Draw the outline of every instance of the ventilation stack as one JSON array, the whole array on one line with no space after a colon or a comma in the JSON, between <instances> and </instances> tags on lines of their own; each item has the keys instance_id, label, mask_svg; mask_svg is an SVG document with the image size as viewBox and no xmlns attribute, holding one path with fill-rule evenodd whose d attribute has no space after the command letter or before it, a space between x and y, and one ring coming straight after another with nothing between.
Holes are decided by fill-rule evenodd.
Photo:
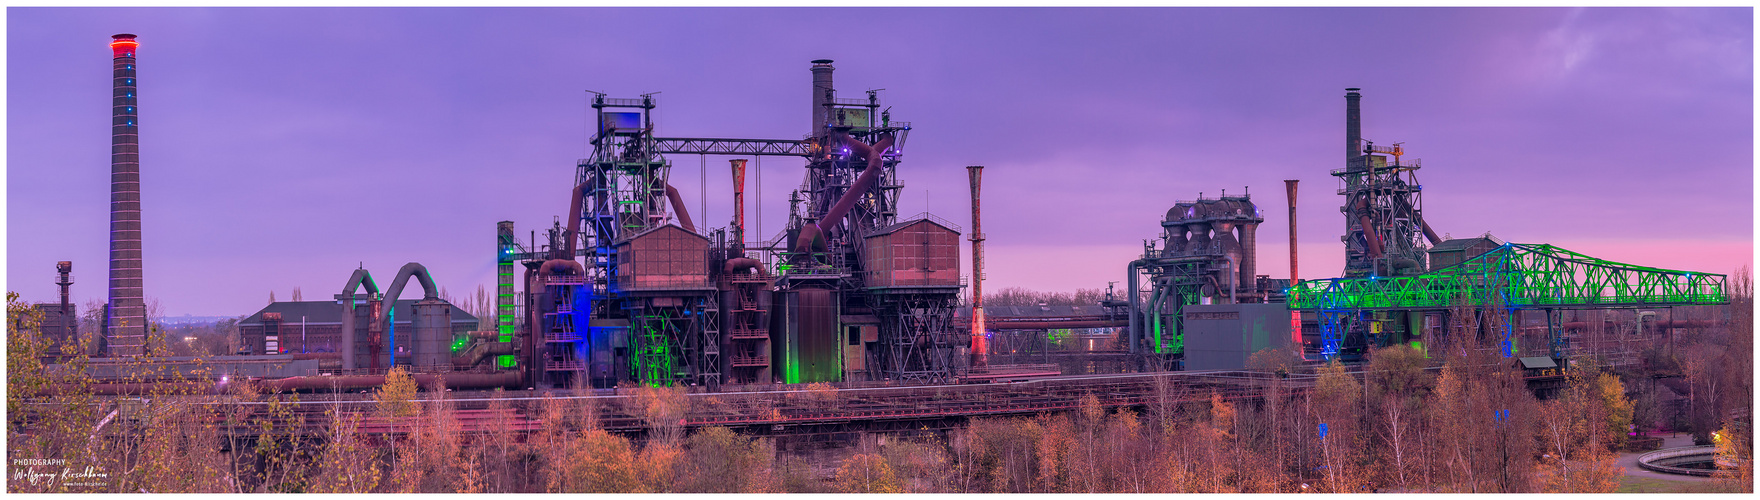
<instances>
[{"instance_id":1,"label":"ventilation stack","mask_svg":"<svg viewBox=\"0 0 1760 500\"><path fill-rule=\"evenodd\" d=\"M813 77L812 102L812 129L808 136L817 137L825 133L825 127L827 126L830 106L833 101L832 73L834 69L830 59L811 60L812 65L811 70Z\"/></svg>"},{"instance_id":2,"label":"ventilation stack","mask_svg":"<svg viewBox=\"0 0 1760 500\"><path fill-rule=\"evenodd\" d=\"M143 292L137 109L135 55L138 45L133 34L116 34L110 44L113 52L112 183L110 245L110 267L106 338L107 356L135 356L145 354L146 315Z\"/></svg>"},{"instance_id":3,"label":"ventilation stack","mask_svg":"<svg viewBox=\"0 0 1760 500\"><path fill-rule=\"evenodd\" d=\"M972 244L973 272L972 278L973 296L972 323L970 327L971 341L970 368L975 371L987 369L987 351L985 318L983 308L981 283L983 279L983 247L984 235L981 229L980 204L980 186L982 166L968 166L970 184L972 199L972 233L970 237Z\"/></svg>"},{"instance_id":4,"label":"ventilation stack","mask_svg":"<svg viewBox=\"0 0 1760 500\"><path fill-rule=\"evenodd\" d=\"M1289 209L1289 234L1290 270L1289 279L1292 287L1299 282L1297 270L1297 244L1296 211L1297 187L1299 180L1285 180Z\"/></svg>"}]
</instances>

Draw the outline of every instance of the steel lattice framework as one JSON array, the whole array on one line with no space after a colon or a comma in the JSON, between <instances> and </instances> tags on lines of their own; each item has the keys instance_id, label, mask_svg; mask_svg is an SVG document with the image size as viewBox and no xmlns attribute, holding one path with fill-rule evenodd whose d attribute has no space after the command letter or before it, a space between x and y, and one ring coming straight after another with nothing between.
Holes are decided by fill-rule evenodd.
<instances>
[{"instance_id":1,"label":"steel lattice framework","mask_svg":"<svg viewBox=\"0 0 1760 500\"><path fill-rule=\"evenodd\" d=\"M1495 293L1504 303L1514 307L1618 307L1726 304L1725 275L1638 266L1600 259L1547 244L1508 244L1452 267L1417 276L1348 278L1303 281L1289 291L1291 309L1445 309L1464 297L1468 304L1486 304Z\"/></svg>"},{"instance_id":2,"label":"steel lattice framework","mask_svg":"<svg viewBox=\"0 0 1760 500\"><path fill-rule=\"evenodd\" d=\"M1288 295L1291 310L1316 310L1320 319L1323 355L1336 356L1343 337L1339 323L1368 310L1445 310L1463 303L1476 309L1496 302L1508 309L1578 309L1727 304L1726 275L1645 267L1600 259L1551 245L1506 243L1498 248L1451 267L1416 276L1345 278L1304 281L1292 287Z\"/></svg>"},{"instance_id":3,"label":"steel lattice framework","mask_svg":"<svg viewBox=\"0 0 1760 500\"><path fill-rule=\"evenodd\" d=\"M743 155L799 156L809 156L815 149L814 142L803 140L726 139L700 138L651 138L649 148L656 153L669 154L710 154Z\"/></svg>"}]
</instances>

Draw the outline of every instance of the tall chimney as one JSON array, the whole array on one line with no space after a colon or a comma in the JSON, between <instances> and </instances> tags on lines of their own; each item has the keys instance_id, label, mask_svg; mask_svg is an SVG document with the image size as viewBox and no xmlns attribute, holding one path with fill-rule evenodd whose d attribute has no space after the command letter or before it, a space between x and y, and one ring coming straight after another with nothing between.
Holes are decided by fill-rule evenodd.
<instances>
[{"instance_id":1,"label":"tall chimney","mask_svg":"<svg viewBox=\"0 0 1760 500\"><path fill-rule=\"evenodd\" d=\"M74 320L69 297L69 288L74 282L71 276L71 261L57 261L58 280L56 284L60 287L60 318L57 324L56 342L63 346L71 345L70 341L76 336L76 329L77 321Z\"/></svg>"},{"instance_id":2,"label":"tall chimney","mask_svg":"<svg viewBox=\"0 0 1760 500\"><path fill-rule=\"evenodd\" d=\"M143 294L137 110L135 55L138 44L133 34L116 34L110 44L113 54L112 186L110 240L110 267L108 304L109 326L106 331L108 356L144 355L147 325Z\"/></svg>"},{"instance_id":3,"label":"tall chimney","mask_svg":"<svg viewBox=\"0 0 1760 500\"><path fill-rule=\"evenodd\" d=\"M1299 280L1297 264L1297 246L1296 211L1297 189L1298 180L1284 180L1286 187L1289 209L1288 217L1289 221L1290 285L1295 285Z\"/></svg>"},{"instance_id":4,"label":"tall chimney","mask_svg":"<svg viewBox=\"0 0 1760 500\"><path fill-rule=\"evenodd\" d=\"M1347 88L1346 98L1347 102L1346 132L1347 152L1347 168L1353 167L1361 154L1361 133L1360 100L1359 88Z\"/></svg>"},{"instance_id":5,"label":"tall chimney","mask_svg":"<svg viewBox=\"0 0 1760 500\"><path fill-rule=\"evenodd\" d=\"M828 121L827 106L831 103L834 96L832 83L833 61L829 59L812 60L813 87L812 92L812 129L808 135L817 137L825 133L825 128Z\"/></svg>"},{"instance_id":6,"label":"tall chimney","mask_svg":"<svg viewBox=\"0 0 1760 500\"><path fill-rule=\"evenodd\" d=\"M732 159L730 162L733 176L735 209L733 229L734 237L734 249L738 256L744 256L744 238L745 224L744 195L745 185L746 159Z\"/></svg>"},{"instance_id":7,"label":"tall chimney","mask_svg":"<svg viewBox=\"0 0 1760 500\"><path fill-rule=\"evenodd\" d=\"M983 279L983 248L984 234L981 230L980 197L980 186L982 166L967 166L972 197L972 232L969 239L972 243L973 272L971 281L973 286L973 306L970 330L972 337L970 359L971 370L980 370L987 367L987 350L985 317L983 307L981 283Z\"/></svg>"}]
</instances>

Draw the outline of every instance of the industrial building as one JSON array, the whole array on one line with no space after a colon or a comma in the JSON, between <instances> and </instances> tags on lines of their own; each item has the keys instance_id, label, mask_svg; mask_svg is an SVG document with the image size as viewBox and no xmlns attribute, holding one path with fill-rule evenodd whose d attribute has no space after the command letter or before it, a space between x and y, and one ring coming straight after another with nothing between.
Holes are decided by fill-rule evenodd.
<instances>
[{"instance_id":1,"label":"industrial building","mask_svg":"<svg viewBox=\"0 0 1760 500\"><path fill-rule=\"evenodd\" d=\"M512 235L512 222L502 222L497 249L505 278L516 262L524 265L524 304L497 304L504 311L525 310L523 324L515 328L531 386L612 386L624 380L653 385L689 384L714 388L726 383L794 383L857 380L951 380L958 364L951 321L962 283L958 260L959 226L929 214L900 218L896 206L901 184L895 171L911 124L893 121L873 90L863 99L838 98L833 85L831 60L817 60L812 64L811 127L803 140L668 138L654 136L653 95L628 100L596 95L592 105L597 115L592 157L578 161L565 226L550 229L544 244L521 244ZM673 154L790 156L805 159L806 174L800 188L791 193L789 223L776 235L749 238L744 225L744 158L733 159L735 222L731 228L699 229L668 179Z\"/></svg>"},{"instance_id":2,"label":"industrial building","mask_svg":"<svg viewBox=\"0 0 1760 500\"><path fill-rule=\"evenodd\" d=\"M1487 334L1502 335L1506 355L1541 353L1560 363L1584 345L1606 346L1602 333L1631 313L1638 331L1688 324L1643 310L1725 303L1723 275L1657 269L1604 261L1545 244L1509 244L1489 236L1444 241L1424 222L1419 160L1405 158L1404 144L1377 146L1362 137L1360 89L1347 89L1345 165L1328 173L1339 180L1345 261L1340 278L1294 282L1260 273L1257 229L1267 218L1246 189L1178 201L1159 218L1160 232L1125 269L1126 292L1090 306L986 309L982 304L983 256L979 193L981 166L967 166L972 192L972 230L930 213L901 215L897 200L905 186L897 171L912 125L895 119L875 89L858 98L840 97L834 85L832 60L811 61L808 126L802 139L669 138L656 134L654 94L625 99L594 93L592 154L575 162L572 178L551 183L561 218L522 242L511 220L496 225L497 300L491 329L441 299L425 265L403 265L383 294L366 269L354 269L332 301L274 302L240 323L241 352L211 360L224 372L255 378L276 390L345 390L381 385L392 366L408 367L425 384L443 379L449 387L534 389L686 385L703 390L814 382L896 386L961 382L975 383L1111 373L1242 369L1253 352L1297 345L1309 361L1358 360L1376 346L1443 342L1452 315L1509 312L1505 322L1484 322ZM114 36L112 253L104 354L117 358L146 355L141 287L139 180L133 34ZM729 227L699 227L670 179L673 156L729 156L735 215ZM747 234L744 211L746 160L764 156L800 159L804 179L789 195L787 222L773 234ZM962 233L974 244L969 275L958 259ZM110 358L93 369L120 377L126 360ZM1285 181L1293 242L1296 181ZM422 299L406 300L400 296L411 278L423 289ZM159 363L195 370L196 360L160 358ZM961 304L961 291L971 285L972 304ZM1070 335L1053 350L1054 331ZM71 264L62 263L64 296ZM1297 276L1293 244L1289 276Z\"/></svg>"},{"instance_id":3,"label":"industrial building","mask_svg":"<svg viewBox=\"0 0 1760 500\"><path fill-rule=\"evenodd\" d=\"M240 354L340 353L342 349L342 309L336 301L279 301L270 304L239 321ZM413 321L416 300L397 300L392 318L401 318L395 322L392 329L397 332L398 354L408 353L415 330ZM477 329L479 319L447 303L450 314L448 331L452 337L464 336ZM359 330L364 330L369 321L365 307L356 310L355 326Z\"/></svg>"}]
</instances>

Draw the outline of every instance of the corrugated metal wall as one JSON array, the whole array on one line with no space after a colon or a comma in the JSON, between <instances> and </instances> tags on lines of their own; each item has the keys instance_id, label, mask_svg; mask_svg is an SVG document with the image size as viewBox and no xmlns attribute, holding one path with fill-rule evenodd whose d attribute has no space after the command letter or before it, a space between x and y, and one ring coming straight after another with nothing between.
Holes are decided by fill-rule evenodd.
<instances>
[{"instance_id":1,"label":"corrugated metal wall","mask_svg":"<svg viewBox=\"0 0 1760 500\"><path fill-rule=\"evenodd\" d=\"M959 286L959 233L924 220L888 233L867 238L867 268L869 272L867 287L880 287Z\"/></svg>"},{"instance_id":2,"label":"corrugated metal wall","mask_svg":"<svg viewBox=\"0 0 1760 500\"><path fill-rule=\"evenodd\" d=\"M670 225L637 236L618 245L619 259L617 271L620 283L626 288L646 288L684 286L706 286L708 282L707 263L708 242L706 238Z\"/></svg>"}]
</instances>

